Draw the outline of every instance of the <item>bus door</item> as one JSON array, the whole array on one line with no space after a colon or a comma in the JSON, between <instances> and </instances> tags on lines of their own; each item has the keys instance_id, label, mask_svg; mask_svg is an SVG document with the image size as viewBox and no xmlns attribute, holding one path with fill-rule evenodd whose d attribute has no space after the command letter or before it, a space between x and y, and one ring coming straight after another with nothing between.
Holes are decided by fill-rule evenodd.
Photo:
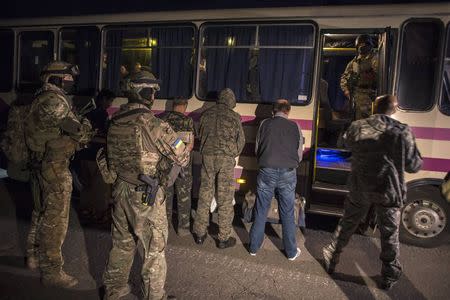
<instances>
[{"instance_id":1,"label":"bus door","mask_svg":"<svg viewBox=\"0 0 450 300\"><path fill-rule=\"evenodd\" d=\"M390 77L392 73L390 61L391 57L390 45L392 41L390 28L373 30L369 29L335 30L321 30L321 45L320 74L317 94L318 96L316 115L315 142L313 148L314 154L312 170L312 187L309 205L309 212L331 215L343 215L343 204L348 192L346 183L350 172L351 153L345 147L343 140L343 135L355 117L354 110L349 100L344 94L341 88L341 77L350 61L358 55L355 43L356 38L361 34L366 34L370 36L374 45L373 50L378 61L378 71L377 88L374 92L373 98L378 94L382 94L388 92L390 88Z\"/></svg>"}]
</instances>

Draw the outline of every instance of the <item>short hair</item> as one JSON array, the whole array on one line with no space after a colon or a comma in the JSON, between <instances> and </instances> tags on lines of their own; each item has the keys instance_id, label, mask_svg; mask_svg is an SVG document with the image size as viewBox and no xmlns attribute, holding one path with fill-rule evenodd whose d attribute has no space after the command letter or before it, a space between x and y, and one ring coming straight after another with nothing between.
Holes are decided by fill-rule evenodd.
<instances>
[{"instance_id":1,"label":"short hair","mask_svg":"<svg viewBox=\"0 0 450 300\"><path fill-rule=\"evenodd\" d=\"M291 105L288 100L284 99L278 99L273 105L273 111L274 113L281 112L286 113L290 112L291 108Z\"/></svg>"},{"instance_id":2,"label":"short hair","mask_svg":"<svg viewBox=\"0 0 450 300\"><path fill-rule=\"evenodd\" d=\"M188 104L188 100L183 98L177 98L173 100L173 105L174 107L177 106L187 105Z\"/></svg>"},{"instance_id":3,"label":"short hair","mask_svg":"<svg viewBox=\"0 0 450 300\"><path fill-rule=\"evenodd\" d=\"M397 97L394 95L387 94L379 96L375 99L374 108L374 113L377 114L383 114L390 115L394 113L395 113L397 105Z\"/></svg>"}]
</instances>

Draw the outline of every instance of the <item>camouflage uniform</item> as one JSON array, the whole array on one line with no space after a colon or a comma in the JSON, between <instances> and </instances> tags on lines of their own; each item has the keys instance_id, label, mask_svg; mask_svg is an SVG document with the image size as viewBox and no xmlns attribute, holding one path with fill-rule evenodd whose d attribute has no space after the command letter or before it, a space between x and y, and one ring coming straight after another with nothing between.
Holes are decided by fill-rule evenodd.
<instances>
[{"instance_id":1,"label":"camouflage uniform","mask_svg":"<svg viewBox=\"0 0 450 300\"><path fill-rule=\"evenodd\" d=\"M189 163L183 170L183 176L177 177L174 186L167 188L167 198L169 202L167 203L168 215L171 215L174 192L174 188L175 186L177 197L178 227L189 230L190 228L191 193L192 187L192 155L190 155ZM194 132L194 126L193 119L179 112L172 111L161 116L161 119L168 123L176 133L182 133L189 132L193 138ZM193 143L193 141L184 141L186 143Z\"/></svg>"},{"instance_id":2,"label":"camouflage uniform","mask_svg":"<svg viewBox=\"0 0 450 300\"><path fill-rule=\"evenodd\" d=\"M360 54L349 62L344 72L341 77L340 84L341 88L344 92L348 91L352 100L355 102L355 119L357 120L371 116L372 106L372 101L375 100L376 94L378 75L378 58L372 51L369 54L365 55Z\"/></svg>"},{"instance_id":3,"label":"camouflage uniform","mask_svg":"<svg viewBox=\"0 0 450 300\"><path fill-rule=\"evenodd\" d=\"M239 156L245 144L245 138L239 114L233 111L236 102L234 94L230 89L225 89L220 94L217 104L204 112L201 118L199 133L201 140L200 151L202 155L201 183L200 187L198 204L193 231L198 236L205 236L209 222L209 213L211 201L215 195L216 180L217 178L217 196L219 232L218 237L220 241L226 241L231 236L232 228L232 222L234 215L232 202L234 193L234 175L235 157Z\"/></svg>"},{"instance_id":4,"label":"camouflage uniform","mask_svg":"<svg viewBox=\"0 0 450 300\"><path fill-rule=\"evenodd\" d=\"M113 191L114 205L113 212L112 237L113 243L104 277L107 299L118 299L127 292L127 283L136 248L135 237L142 244L144 251L144 260L142 269L143 291L146 299L161 299L165 297L164 285L166 276L166 269L165 250L167 242L168 232L164 187L159 186L154 206L148 206L142 203L143 192L136 191L136 187L143 184L138 179L138 174L145 174L154 177L159 176L157 169L162 158L166 157L184 167L188 162L189 153L182 142L168 124L155 117L151 111L143 105L138 103L130 103L122 106L120 110L112 118L107 138L107 146L109 167L117 176Z\"/></svg>"},{"instance_id":5,"label":"camouflage uniform","mask_svg":"<svg viewBox=\"0 0 450 300\"><path fill-rule=\"evenodd\" d=\"M337 264L340 254L354 232L372 205L375 206L378 226L381 234L381 253L380 258L383 262L381 272L384 279L395 281L401 276L401 266L399 262L399 237L400 209L406 197L406 186L404 180L404 172L419 172L422 162L420 154L416 146L414 137L408 126L397 121L386 115L376 114L366 119L356 121L352 123L345 136L347 146L352 152L352 162L350 178L350 194L345 206L345 212L333 236L331 244L324 248L324 256L331 260L331 264Z\"/></svg>"},{"instance_id":6,"label":"camouflage uniform","mask_svg":"<svg viewBox=\"0 0 450 300\"><path fill-rule=\"evenodd\" d=\"M31 107L29 120L26 124L25 131L26 142L31 152L32 177L31 182L34 197L34 207L30 229L27 241L27 256L30 261L38 256L43 281L50 283L55 279L69 277L62 271L63 261L61 247L66 235L68 223L72 188L72 178L69 168L70 159L75 152L80 141L86 142L91 128L88 122L81 124L77 117L71 112L71 102L60 88L52 84L46 83L38 93ZM66 121L70 122L71 126L76 125L80 129L80 133L70 133L62 130Z\"/></svg>"}]
</instances>

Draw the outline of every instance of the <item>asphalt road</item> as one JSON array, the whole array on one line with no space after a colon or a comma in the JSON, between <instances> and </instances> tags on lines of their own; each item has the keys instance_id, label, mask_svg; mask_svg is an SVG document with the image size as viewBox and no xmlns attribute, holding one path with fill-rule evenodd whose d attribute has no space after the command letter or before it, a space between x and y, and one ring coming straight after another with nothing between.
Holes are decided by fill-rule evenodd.
<instances>
[{"instance_id":1,"label":"asphalt road","mask_svg":"<svg viewBox=\"0 0 450 300\"><path fill-rule=\"evenodd\" d=\"M236 218L234 227L238 245L232 249L218 250L210 235L203 246L196 245L190 236L179 238L171 228L167 251L168 273L166 287L168 294L175 295L179 299L386 299L450 299L450 287L448 280L450 261L450 244L431 249L423 249L401 244L401 258L404 268L404 275L396 286L388 292L378 289L376 285L381 264L378 259L380 244L376 237L354 236L343 254L335 274L331 277L320 267L321 249L328 241L338 219L326 217L309 216L309 227L305 237L298 231L298 244L302 251L300 258L293 262L288 261L283 254L280 236L281 229L279 225L268 225L266 229L267 236L263 248L255 257L251 257L246 250L249 226ZM68 234L63 247L66 271L80 279L80 284L72 290L44 288L40 283L39 274L24 268L24 245L29 224L30 202L28 192L19 186L7 186L0 180L0 299L101 299L102 276L111 244L108 225L84 224L74 209L72 209ZM141 260L138 249L130 279L134 292L125 299L139 299L139 267ZM217 231L216 226L211 226L211 236Z\"/></svg>"}]
</instances>

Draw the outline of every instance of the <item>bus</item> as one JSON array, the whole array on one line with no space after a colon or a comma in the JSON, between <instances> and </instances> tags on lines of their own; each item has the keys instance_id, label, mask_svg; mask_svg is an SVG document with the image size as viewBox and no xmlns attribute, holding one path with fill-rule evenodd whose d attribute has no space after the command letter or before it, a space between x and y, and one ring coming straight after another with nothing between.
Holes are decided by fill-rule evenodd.
<instances>
[{"instance_id":1,"label":"bus","mask_svg":"<svg viewBox=\"0 0 450 300\"><path fill-rule=\"evenodd\" d=\"M343 202L348 193L346 182L350 169L351 155L341 144L342 134L352 121L352 113L340 88L339 81L346 65L356 54L354 39L361 34L369 34L374 42L379 65L377 95L390 93L398 95L399 109L392 117L411 126L424 161L421 172L407 175L408 195L401 214L401 241L427 247L438 245L449 234L450 206L440 194L439 187L450 168L450 6L446 3L428 4L386 4L374 5L200 10L163 12L151 12L0 20L0 94L3 112L16 98L29 99L40 85L39 74L42 67L52 59L58 59L79 65L81 72L74 97L78 101L90 98L104 88L118 92L122 77L145 65L163 82L152 107L156 115L170 108L172 98L189 98L188 113L196 122L204 110L213 105L217 91L229 86L238 97L235 111L239 113L245 130L246 146L235 164L236 200L255 192L257 167L254 151L256 133L260 120L271 116L271 104L278 98L288 99L292 105L290 118L301 127L305 140L304 158L298 169L297 193L306 199L306 210L311 213L339 216L343 214ZM194 152L194 178L198 180L201 156ZM117 96L109 113L113 112L127 100ZM198 192L198 182L193 187L194 197Z\"/></svg>"}]
</instances>

